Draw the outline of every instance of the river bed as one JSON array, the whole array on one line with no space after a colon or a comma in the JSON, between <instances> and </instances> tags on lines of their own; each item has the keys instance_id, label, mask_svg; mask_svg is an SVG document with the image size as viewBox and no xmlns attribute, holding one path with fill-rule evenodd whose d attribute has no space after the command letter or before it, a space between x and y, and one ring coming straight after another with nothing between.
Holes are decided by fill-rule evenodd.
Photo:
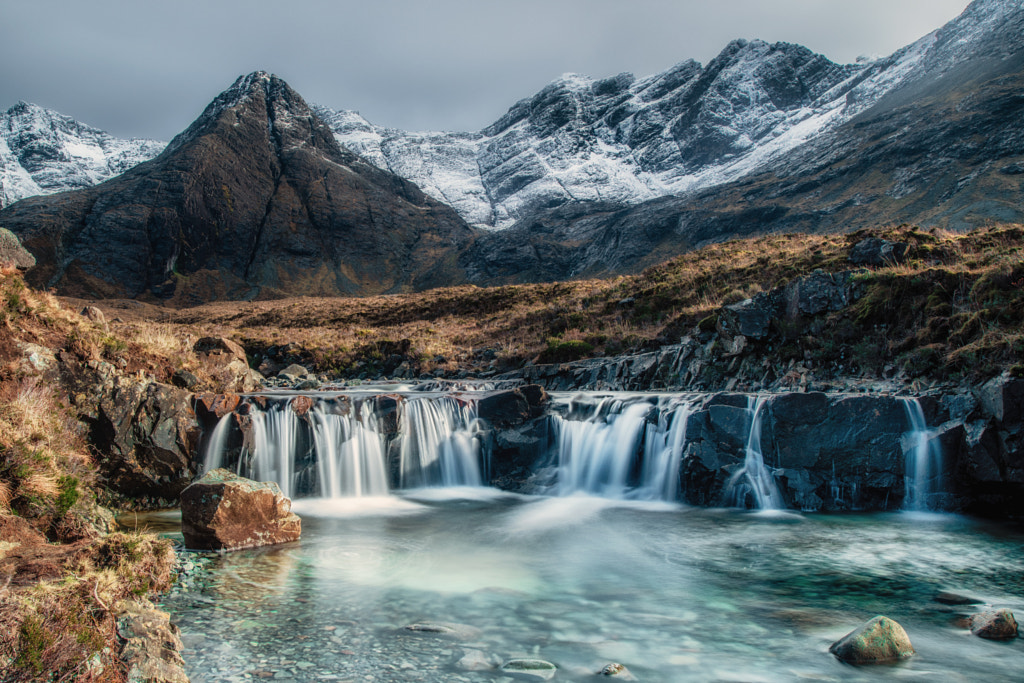
<instances>
[{"instance_id":1,"label":"river bed","mask_svg":"<svg viewBox=\"0 0 1024 683\"><path fill-rule=\"evenodd\" d=\"M497 666L513 658L535 658L555 664L555 681L593 681L607 663L620 662L640 681L876 681L880 680L1017 681L1024 666L1024 639L996 643L970 635L961 618L980 608L950 606L934 601L939 591L954 591L1024 615L1024 534L1019 529L957 516L909 513L827 515L690 508L669 503L635 503L583 496L548 498L517 496L483 488L414 491L382 498L298 500L293 507L303 519L303 539L295 544L209 556L208 568L190 590L175 589L162 602L181 629L188 674L194 683L249 680L338 681L510 681L532 679L503 673ZM903 624L918 653L896 665L849 667L828 654L829 644L879 613ZM139 522L179 538L174 520L140 517Z\"/></svg>"}]
</instances>

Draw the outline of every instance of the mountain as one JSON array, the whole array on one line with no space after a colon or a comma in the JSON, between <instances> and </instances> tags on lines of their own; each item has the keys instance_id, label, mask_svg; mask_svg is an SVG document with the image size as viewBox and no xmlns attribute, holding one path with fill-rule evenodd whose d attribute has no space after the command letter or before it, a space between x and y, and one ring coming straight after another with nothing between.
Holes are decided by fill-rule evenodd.
<instances>
[{"instance_id":1,"label":"mountain","mask_svg":"<svg viewBox=\"0 0 1024 683\"><path fill-rule=\"evenodd\" d=\"M945 27L881 60L841 66L799 45L736 40L705 66L687 60L660 74L637 80L630 73L598 80L576 75L563 76L532 97L519 101L501 119L478 133L411 133L374 126L353 111L317 110L330 125L341 145L416 183L428 194L453 206L470 224L498 230L533 219L543 210L576 202L634 204L664 196L689 194L730 182L771 167L808 141L828 138L832 131L875 105L890 92L942 74L995 48L989 38L1022 10L1020 0L979 0Z\"/></svg>"},{"instance_id":2,"label":"mountain","mask_svg":"<svg viewBox=\"0 0 1024 683\"><path fill-rule=\"evenodd\" d=\"M54 111L21 101L0 115L0 209L25 197L88 187L113 177L136 165L157 155L166 143L142 139L119 139Z\"/></svg>"},{"instance_id":3,"label":"mountain","mask_svg":"<svg viewBox=\"0 0 1024 683\"><path fill-rule=\"evenodd\" d=\"M60 293L91 297L154 297L184 304L223 298L236 299L288 295L357 295L420 289L465 279L454 265L456 255L476 234L453 210L429 198L411 183L374 166L338 146L330 130L283 80L260 71L240 78L213 101L191 126L172 140L159 156L91 188L21 200L0 212L0 223L17 234L40 264L28 274L33 286L55 287Z\"/></svg>"},{"instance_id":4,"label":"mountain","mask_svg":"<svg viewBox=\"0 0 1024 683\"><path fill-rule=\"evenodd\" d=\"M848 93L853 116L735 181L676 196L667 196L635 204L608 202L571 203L538 213L507 231L485 235L462 257L472 280L481 283L548 280L633 271L712 241L768 232L842 232L864 227L910 223L958 230L992 221L1024 222L1024 8L1019 0L978 0L952 23L879 63ZM860 93L871 92L870 106Z\"/></svg>"}]
</instances>

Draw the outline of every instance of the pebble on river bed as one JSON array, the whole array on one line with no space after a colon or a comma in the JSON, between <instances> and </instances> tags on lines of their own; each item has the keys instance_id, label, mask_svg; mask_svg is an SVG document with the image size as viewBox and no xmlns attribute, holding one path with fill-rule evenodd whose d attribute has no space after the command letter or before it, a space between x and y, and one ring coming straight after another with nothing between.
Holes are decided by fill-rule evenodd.
<instances>
[{"instance_id":1,"label":"pebble on river bed","mask_svg":"<svg viewBox=\"0 0 1024 683\"><path fill-rule=\"evenodd\" d=\"M549 680L554 677L557 668L553 663L538 659L515 659L505 662L501 667L501 671L505 673L526 677L535 678L542 680Z\"/></svg>"},{"instance_id":2,"label":"pebble on river bed","mask_svg":"<svg viewBox=\"0 0 1024 683\"><path fill-rule=\"evenodd\" d=\"M831 645L828 651L839 659L852 664L864 664L893 661L911 656L915 651L906 632L900 624L884 616L877 616Z\"/></svg>"}]
</instances>

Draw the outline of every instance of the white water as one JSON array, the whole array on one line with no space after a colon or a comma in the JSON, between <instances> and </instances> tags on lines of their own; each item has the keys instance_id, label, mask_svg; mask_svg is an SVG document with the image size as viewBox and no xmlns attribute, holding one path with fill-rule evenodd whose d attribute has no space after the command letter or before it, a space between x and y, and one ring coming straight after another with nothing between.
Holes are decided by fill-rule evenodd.
<instances>
[{"instance_id":1,"label":"white water","mask_svg":"<svg viewBox=\"0 0 1024 683\"><path fill-rule=\"evenodd\" d=\"M383 439L378 430L377 421L371 410L369 402L362 402L358 415L348 414L343 415L328 412L321 403L315 404L309 412L317 455L317 463L320 490L323 497L334 498L356 496L383 496L389 493Z\"/></svg>"},{"instance_id":2,"label":"white water","mask_svg":"<svg viewBox=\"0 0 1024 683\"><path fill-rule=\"evenodd\" d=\"M259 481L273 481L278 483L285 497L293 497L293 484L294 464L298 449L299 418L289 404L274 403L267 411L252 411L250 418L252 423L251 442L247 440L243 447L243 453L238 465L239 473Z\"/></svg>"},{"instance_id":3,"label":"white water","mask_svg":"<svg viewBox=\"0 0 1024 683\"><path fill-rule=\"evenodd\" d=\"M558 463L558 493L562 496L584 493L607 498L676 501L679 494L679 467L686 444L686 423L694 408L694 402L687 397L669 399L603 397L594 407L589 408L573 399L569 406L570 417L552 416Z\"/></svg>"},{"instance_id":4,"label":"white water","mask_svg":"<svg viewBox=\"0 0 1024 683\"><path fill-rule=\"evenodd\" d=\"M402 435L401 440L400 484L404 488L443 486L481 486L483 482L480 464L480 445L475 404L451 397L407 399L401 406Z\"/></svg>"},{"instance_id":5,"label":"white water","mask_svg":"<svg viewBox=\"0 0 1024 683\"><path fill-rule=\"evenodd\" d=\"M229 412L222 416L219 420L211 435L204 454L204 460L203 467L201 475L223 466L223 457L226 447L228 438L234 419L234 414Z\"/></svg>"},{"instance_id":6,"label":"white water","mask_svg":"<svg viewBox=\"0 0 1024 683\"><path fill-rule=\"evenodd\" d=\"M761 442L761 429L762 409L767 400L767 396L749 396L747 409L751 416L751 424L745 451L744 465L730 479L727 485L727 499L733 501L734 506L745 507L746 493L752 493L756 508L762 510L776 510L785 508L772 474L764 464Z\"/></svg>"},{"instance_id":7,"label":"white water","mask_svg":"<svg viewBox=\"0 0 1024 683\"><path fill-rule=\"evenodd\" d=\"M911 429L906 438L909 443L909 448L905 448L905 486L904 509L914 511L925 511L930 509L929 496L942 491L941 474L943 457L940 444L932 431L928 429L920 402L915 398L903 398L902 401Z\"/></svg>"}]
</instances>

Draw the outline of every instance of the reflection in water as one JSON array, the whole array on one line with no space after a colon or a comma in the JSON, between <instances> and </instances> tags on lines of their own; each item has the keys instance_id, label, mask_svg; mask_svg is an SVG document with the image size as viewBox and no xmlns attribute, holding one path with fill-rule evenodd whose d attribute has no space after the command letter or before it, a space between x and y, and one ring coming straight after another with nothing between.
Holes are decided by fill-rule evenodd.
<instances>
[{"instance_id":1,"label":"reflection in water","mask_svg":"<svg viewBox=\"0 0 1024 683\"><path fill-rule=\"evenodd\" d=\"M990 603L1024 611L1024 536L1014 531L947 515L771 515L597 499L581 496L551 499L459 495L457 490L446 498L436 492L415 502L394 498L370 515L305 501L303 541L277 548L220 555L205 591L170 595L165 603L182 629L192 681L229 681L243 676L319 680L414 681L500 681L498 671L464 671L458 661L495 661L520 656L541 657L558 665L557 681L589 681L609 661L621 661L643 681L877 681L881 680L1012 681L1024 665L1024 645L976 639L954 623L960 611L932 601L939 590L966 592ZM858 668L843 665L826 653L829 643L880 612L902 622L920 654L899 666ZM438 621L455 626L452 634L408 632L404 625Z\"/></svg>"}]
</instances>

